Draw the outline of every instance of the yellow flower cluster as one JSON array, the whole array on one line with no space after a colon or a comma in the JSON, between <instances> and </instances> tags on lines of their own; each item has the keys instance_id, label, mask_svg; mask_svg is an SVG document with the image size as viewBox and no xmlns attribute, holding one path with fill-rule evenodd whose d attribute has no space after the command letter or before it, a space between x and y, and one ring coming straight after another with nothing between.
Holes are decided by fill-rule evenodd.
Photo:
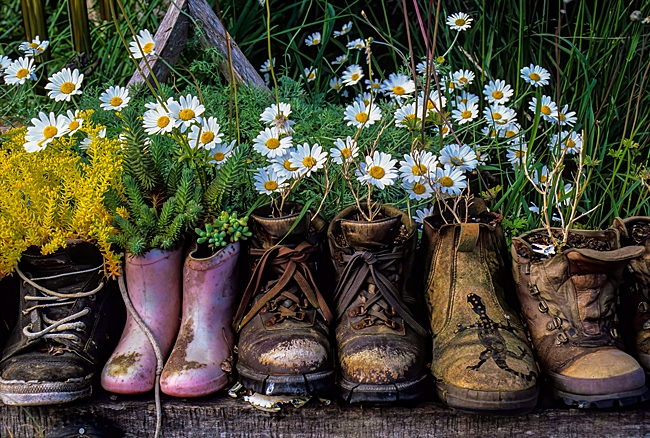
<instances>
[{"instance_id":1,"label":"yellow flower cluster","mask_svg":"<svg viewBox=\"0 0 650 438\"><path fill-rule=\"evenodd\" d=\"M83 158L72 149L76 141L68 136L55 140L45 149L36 153L27 153L24 148L26 128L14 129L5 134L0 145L0 255L0 279L12 272L19 261L22 253L31 246L40 247L43 254L49 254L66 245L66 239L81 239L95 243L104 256L106 275L114 276L118 273L120 257L111 250L109 240L115 230L111 224L111 214L103 202L109 190L114 190L119 196L122 192L122 166L121 141L99 137L98 133L104 127L91 125L87 111L82 129L92 140L86 152L88 157Z\"/></svg>"}]
</instances>

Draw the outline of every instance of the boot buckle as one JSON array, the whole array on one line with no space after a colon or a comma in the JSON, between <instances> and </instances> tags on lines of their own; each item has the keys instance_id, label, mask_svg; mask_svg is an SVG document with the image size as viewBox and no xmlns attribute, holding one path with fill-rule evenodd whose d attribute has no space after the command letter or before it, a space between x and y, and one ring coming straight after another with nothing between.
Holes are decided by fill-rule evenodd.
<instances>
[{"instance_id":1,"label":"boot buckle","mask_svg":"<svg viewBox=\"0 0 650 438\"><path fill-rule=\"evenodd\" d=\"M529 283L528 285L530 293L532 296L536 296L540 294L538 287L534 284L533 283Z\"/></svg>"},{"instance_id":2,"label":"boot buckle","mask_svg":"<svg viewBox=\"0 0 650 438\"><path fill-rule=\"evenodd\" d=\"M616 328L611 328L610 330L610 334L614 339L618 339L619 337L619 336L618 332Z\"/></svg>"},{"instance_id":3,"label":"boot buckle","mask_svg":"<svg viewBox=\"0 0 650 438\"><path fill-rule=\"evenodd\" d=\"M568 337L563 333L559 333L556 340L556 345L558 345L558 346L568 342Z\"/></svg>"},{"instance_id":4,"label":"boot buckle","mask_svg":"<svg viewBox=\"0 0 650 438\"><path fill-rule=\"evenodd\" d=\"M643 301L641 302L640 302L637 309L639 313L646 313L650 310L650 306L647 302Z\"/></svg>"},{"instance_id":5,"label":"boot buckle","mask_svg":"<svg viewBox=\"0 0 650 438\"><path fill-rule=\"evenodd\" d=\"M542 300L539 304L538 306L538 310L542 313L547 313L549 310L549 308L546 302Z\"/></svg>"}]
</instances>

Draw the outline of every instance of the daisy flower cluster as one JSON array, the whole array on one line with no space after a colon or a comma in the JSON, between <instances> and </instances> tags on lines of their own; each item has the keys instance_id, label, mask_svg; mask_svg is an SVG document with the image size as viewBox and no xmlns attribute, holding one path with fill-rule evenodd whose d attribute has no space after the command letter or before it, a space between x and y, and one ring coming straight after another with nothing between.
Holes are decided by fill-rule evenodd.
<instances>
[{"instance_id":1,"label":"daisy flower cluster","mask_svg":"<svg viewBox=\"0 0 650 438\"><path fill-rule=\"evenodd\" d=\"M31 41L22 42L19 46L19 50L24 51L24 56L17 59L13 60L7 56L0 54L0 78L4 78L5 83L11 85L22 85L29 81L37 81L36 66L33 58L44 53L49 46L49 40L40 41L40 37L38 35Z\"/></svg>"}]
</instances>

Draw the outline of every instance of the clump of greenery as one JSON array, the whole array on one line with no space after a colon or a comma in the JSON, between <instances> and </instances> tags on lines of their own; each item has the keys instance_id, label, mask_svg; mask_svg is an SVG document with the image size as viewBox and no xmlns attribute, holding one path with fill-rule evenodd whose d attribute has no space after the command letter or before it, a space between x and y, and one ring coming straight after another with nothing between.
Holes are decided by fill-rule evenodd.
<instances>
[{"instance_id":1,"label":"clump of greenery","mask_svg":"<svg viewBox=\"0 0 650 438\"><path fill-rule=\"evenodd\" d=\"M196 227L195 231L199 237L196 242L200 244L207 242L209 247L215 251L231 243L241 240L245 240L253 235L247 226L248 216L239 219L236 211L230 214L226 211L222 211L220 215L211 223L207 223L204 230Z\"/></svg>"}]
</instances>

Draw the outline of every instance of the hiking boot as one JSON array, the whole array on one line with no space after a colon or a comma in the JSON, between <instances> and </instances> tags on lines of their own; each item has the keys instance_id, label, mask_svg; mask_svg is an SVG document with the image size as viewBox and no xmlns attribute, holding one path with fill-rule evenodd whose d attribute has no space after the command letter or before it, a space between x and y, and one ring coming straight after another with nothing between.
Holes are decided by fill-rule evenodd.
<instances>
[{"instance_id":1,"label":"hiking boot","mask_svg":"<svg viewBox=\"0 0 650 438\"><path fill-rule=\"evenodd\" d=\"M435 379L438 397L450 407L478 413L496 413L519 414L528 412L536 406L538 394L537 370L524 327L508 301L514 299L514 284L506 267L507 251L503 232L500 225L501 215L489 212L481 199L473 199L470 204L464 223L456 223L440 214L427 217L423 222L422 260L424 264L425 294L433 339L433 353L431 371Z\"/></svg>"},{"instance_id":2,"label":"hiking boot","mask_svg":"<svg viewBox=\"0 0 650 438\"><path fill-rule=\"evenodd\" d=\"M252 271L250 280L242 298L234 320L234 327L239 333L237 370L242 384L246 388L265 395L292 395L299 396L321 394L331 389L334 383L333 357L329 339L329 324L333 318L319 287L325 283L318 274L324 265L321 250L326 224L319 216L313 216L309 210L301 217L301 206L291 203L285 203L285 215L273 218L271 207L258 208L251 216L253 236L249 241L248 256Z\"/></svg>"},{"instance_id":3,"label":"hiking boot","mask_svg":"<svg viewBox=\"0 0 650 438\"><path fill-rule=\"evenodd\" d=\"M623 283L621 287L621 309L622 319L629 322L621 328L623 339L629 352L633 354L645 370L646 374L650 376L650 237L650 217L633 217L625 219L616 218L612 227L620 232L622 246L644 246L644 252L642 256L630 261L623 273Z\"/></svg>"},{"instance_id":4,"label":"hiking boot","mask_svg":"<svg viewBox=\"0 0 650 438\"><path fill-rule=\"evenodd\" d=\"M569 405L599 408L631 404L648 398L644 371L635 359L622 351L622 345L617 329L617 302L622 272L628 262L641 256L644 250L639 246L620 247L618 231L612 229L600 231L572 230L569 235L569 248L557 254L544 255L534 251L532 244L549 235L545 229L538 229L512 239L513 270L524 317L528 325L539 364L549 377L554 395ZM562 230L552 229L559 236Z\"/></svg>"},{"instance_id":5,"label":"hiking boot","mask_svg":"<svg viewBox=\"0 0 650 438\"><path fill-rule=\"evenodd\" d=\"M0 361L0 397L6 405L44 405L68 402L90 395L92 391L91 381L105 359L105 346L109 333L109 327L115 320L119 297L115 281L107 282L103 276L103 258L99 250L92 244L77 240L68 242L67 247L49 255L41 255L38 250L25 252L16 271L21 278L20 287L19 319L9 338Z\"/></svg>"},{"instance_id":6,"label":"hiking boot","mask_svg":"<svg viewBox=\"0 0 650 438\"><path fill-rule=\"evenodd\" d=\"M388 402L412 399L420 395L424 389L426 340L427 332L414 315L418 303L416 291L407 284L413 265L417 234L416 226L407 214L393 207L380 205L376 219L371 222L363 220L356 206L348 207L335 217L327 232L332 260L337 273L337 285L334 296L336 325L336 336L341 376L339 382L342 397L349 402Z\"/></svg>"}]
</instances>

